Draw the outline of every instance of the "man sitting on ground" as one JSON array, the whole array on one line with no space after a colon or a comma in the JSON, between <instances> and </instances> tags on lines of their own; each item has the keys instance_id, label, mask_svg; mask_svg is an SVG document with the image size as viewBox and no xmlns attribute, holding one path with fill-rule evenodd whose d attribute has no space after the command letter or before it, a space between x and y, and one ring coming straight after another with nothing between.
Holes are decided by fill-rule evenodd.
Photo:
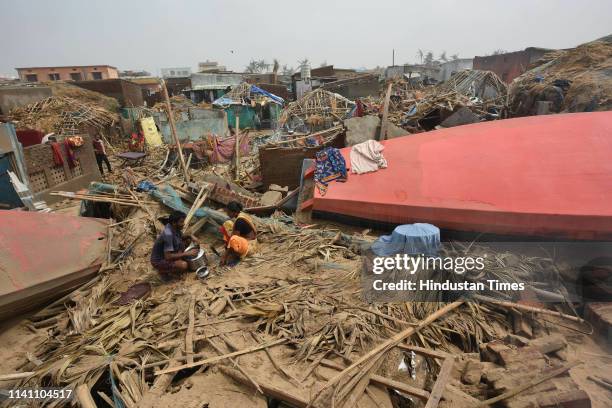
<instances>
[{"instance_id":1,"label":"man sitting on ground","mask_svg":"<svg viewBox=\"0 0 612 408\"><path fill-rule=\"evenodd\" d=\"M221 265L235 264L241 259L254 252L257 242L257 231L254 223L250 216L242 211L243 207L240 203L233 201L227 205L226 212L231 218L235 218L235 221L226 221L221 228L222 233L226 244L226 250L221 259Z\"/></svg>"},{"instance_id":2,"label":"man sitting on ground","mask_svg":"<svg viewBox=\"0 0 612 408\"><path fill-rule=\"evenodd\" d=\"M173 276L189 270L188 263L183 259L186 257L192 257L198 255L198 250L195 249L185 252L185 246L191 241L195 241L195 237L183 237L182 232L186 215L178 210L171 213L163 230L156 240L153 247L150 259L152 265L160 274L165 280Z\"/></svg>"}]
</instances>

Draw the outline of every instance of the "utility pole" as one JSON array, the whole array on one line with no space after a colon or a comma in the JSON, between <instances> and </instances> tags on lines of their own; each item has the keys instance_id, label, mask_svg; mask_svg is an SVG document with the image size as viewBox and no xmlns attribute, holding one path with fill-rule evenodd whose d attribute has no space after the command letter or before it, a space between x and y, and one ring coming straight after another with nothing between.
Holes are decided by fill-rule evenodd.
<instances>
[{"instance_id":1,"label":"utility pole","mask_svg":"<svg viewBox=\"0 0 612 408\"><path fill-rule=\"evenodd\" d=\"M392 53L392 66L395 66L395 51L393 48Z\"/></svg>"}]
</instances>

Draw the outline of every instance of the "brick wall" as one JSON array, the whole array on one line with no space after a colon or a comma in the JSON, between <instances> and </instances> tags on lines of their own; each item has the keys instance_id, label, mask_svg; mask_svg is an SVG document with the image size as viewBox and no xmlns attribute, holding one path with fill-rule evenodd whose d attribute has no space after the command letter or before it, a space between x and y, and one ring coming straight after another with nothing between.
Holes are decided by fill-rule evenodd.
<instances>
[{"instance_id":1,"label":"brick wall","mask_svg":"<svg viewBox=\"0 0 612 408\"><path fill-rule=\"evenodd\" d=\"M60 141L60 149L64 162L63 166L55 166L51 145L36 145L24 148L24 155L30 186L37 200L44 200L51 204L64 198L48 195L53 191L75 191L87 187L91 181L99 180L100 176L93 149L91 136L81 135L84 139L84 145L73 149L77 159L77 165L73 168L69 168L66 152L62 141Z\"/></svg>"}]
</instances>

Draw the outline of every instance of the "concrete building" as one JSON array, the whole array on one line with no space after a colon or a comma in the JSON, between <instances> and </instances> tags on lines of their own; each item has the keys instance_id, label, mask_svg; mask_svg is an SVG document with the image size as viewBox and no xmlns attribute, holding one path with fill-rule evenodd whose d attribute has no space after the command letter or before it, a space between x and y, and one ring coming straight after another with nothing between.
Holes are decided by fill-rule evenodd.
<instances>
[{"instance_id":1,"label":"concrete building","mask_svg":"<svg viewBox=\"0 0 612 408\"><path fill-rule=\"evenodd\" d=\"M440 82L443 82L449 79L454 73L466 70L471 70L473 67L473 58L460 58L441 63L440 66L440 71L439 71L436 79Z\"/></svg>"},{"instance_id":2,"label":"concrete building","mask_svg":"<svg viewBox=\"0 0 612 408\"><path fill-rule=\"evenodd\" d=\"M203 101L208 102L212 102L224 94L230 88L238 85L243 82L243 75L239 73L195 73L191 75L191 89L184 91L194 103L199 103Z\"/></svg>"},{"instance_id":3,"label":"concrete building","mask_svg":"<svg viewBox=\"0 0 612 408\"><path fill-rule=\"evenodd\" d=\"M161 76L164 78L180 78L189 77L192 73L192 71L190 67L175 67L171 68L162 68L161 71Z\"/></svg>"},{"instance_id":4,"label":"concrete building","mask_svg":"<svg viewBox=\"0 0 612 408\"><path fill-rule=\"evenodd\" d=\"M474 58L473 69L494 71L504 82L509 83L514 79L526 71L529 65L539 59L546 53L553 50L543 48L529 47L522 51L486 56L478 56Z\"/></svg>"},{"instance_id":5,"label":"concrete building","mask_svg":"<svg viewBox=\"0 0 612 408\"><path fill-rule=\"evenodd\" d=\"M310 78L302 78L302 72L294 73L291 77L291 82L292 92L296 99L300 99L305 94L322 86L323 84L351 78L361 75L353 69L342 69L336 68L332 65L328 65L326 66L310 69Z\"/></svg>"},{"instance_id":6,"label":"concrete building","mask_svg":"<svg viewBox=\"0 0 612 408\"><path fill-rule=\"evenodd\" d=\"M219 63L215 61L211 61L207 60L204 62L199 62L198 65L198 72L202 73L213 72L223 72L227 71L226 66L219 65Z\"/></svg>"},{"instance_id":7,"label":"concrete building","mask_svg":"<svg viewBox=\"0 0 612 408\"><path fill-rule=\"evenodd\" d=\"M96 80L119 78L117 68L109 65L92 65L90 66L69 66L47 67L30 67L16 68L21 81L28 82L38 82L62 80L63 81L73 81Z\"/></svg>"},{"instance_id":8,"label":"concrete building","mask_svg":"<svg viewBox=\"0 0 612 408\"><path fill-rule=\"evenodd\" d=\"M361 98L371 96L378 96L381 91L381 84L379 80L379 75L375 74L364 74L351 78L343 79L336 81L323 84L322 88L331 92L333 92L343 96L348 99L353 100L357 98Z\"/></svg>"},{"instance_id":9,"label":"concrete building","mask_svg":"<svg viewBox=\"0 0 612 408\"><path fill-rule=\"evenodd\" d=\"M390 66L385 69L385 79L395 79L404 77L407 78L419 78L419 81L432 81L435 83L440 75L441 68L439 63L436 60L433 65L417 64L409 64Z\"/></svg>"}]
</instances>

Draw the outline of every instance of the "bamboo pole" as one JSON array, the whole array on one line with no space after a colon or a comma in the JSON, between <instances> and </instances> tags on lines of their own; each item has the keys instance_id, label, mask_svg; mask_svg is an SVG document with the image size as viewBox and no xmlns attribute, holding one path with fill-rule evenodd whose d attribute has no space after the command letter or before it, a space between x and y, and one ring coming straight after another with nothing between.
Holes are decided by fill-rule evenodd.
<instances>
[{"instance_id":1,"label":"bamboo pole","mask_svg":"<svg viewBox=\"0 0 612 408\"><path fill-rule=\"evenodd\" d=\"M419 322L417 326L408 328L400 332L377 346L354 362L348 367L328 381L315 397L315 400L327 389L334 386L339 383L344 379L348 377L353 379L349 382L354 382L356 378L363 377L370 377L370 370L378 360L385 352L394 347L404 340L463 304L463 299L446 305Z\"/></svg>"},{"instance_id":2,"label":"bamboo pole","mask_svg":"<svg viewBox=\"0 0 612 408\"><path fill-rule=\"evenodd\" d=\"M84 408L96 408L96 405L90 393L89 389L86 384L81 384L76 388L75 393L81 407Z\"/></svg>"},{"instance_id":3,"label":"bamboo pole","mask_svg":"<svg viewBox=\"0 0 612 408\"><path fill-rule=\"evenodd\" d=\"M185 181L189 183L189 174L183 154L180 142L178 138L177 132L170 101L167 90L165 82L163 79L160 79L160 83L162 91L165 101L168 118L170 124L172 136L177 148L180 161L184 173Z\"/></svg>"},{"instance_id":4,"label":"bamboo pole","mask_svg":"<svg viewBox=\"0 0 612 408\"><path fill-rule=\"evenodd\" d=\"M239 180L240 158L240 121L239 116L236 116L236 120L235 141L235 180L237 181Z\"/></svg>"}]
</instances>

